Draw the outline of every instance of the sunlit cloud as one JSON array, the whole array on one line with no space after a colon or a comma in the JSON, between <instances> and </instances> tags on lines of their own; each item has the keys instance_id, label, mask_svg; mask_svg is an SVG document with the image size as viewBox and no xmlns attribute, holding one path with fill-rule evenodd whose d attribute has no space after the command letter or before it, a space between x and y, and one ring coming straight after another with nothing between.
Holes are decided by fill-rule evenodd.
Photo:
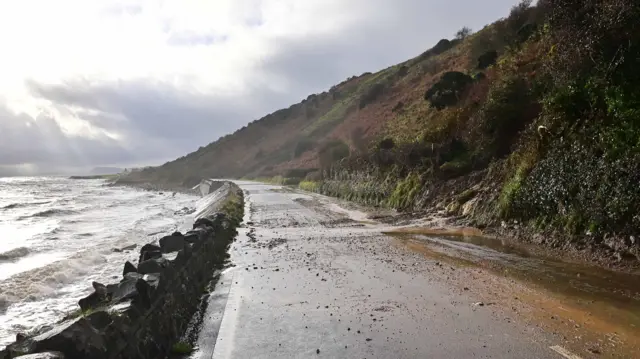
<instances>
[{"instance_id":1,"label":"sunlit cloud","mask_svg":"<svg viewBox=\"0 0 640 359\"><path fill-rule=\"evenodd\" d=\"M444 1L434 0L155 0L109 1L105 0L23 0L0 2L0 43L3 55L0 64L0 174L9 172L7 168L36 170L47 168L76 168L98 165L134 165L157 164L185 154L272 111L299 101L313 92L320 92L352 75L380 69L419 54L443 37L450 37L463 25L477 28L506 14L513 0L497 0L490 3L467 0Z\"/></svg>"}]
</instances>

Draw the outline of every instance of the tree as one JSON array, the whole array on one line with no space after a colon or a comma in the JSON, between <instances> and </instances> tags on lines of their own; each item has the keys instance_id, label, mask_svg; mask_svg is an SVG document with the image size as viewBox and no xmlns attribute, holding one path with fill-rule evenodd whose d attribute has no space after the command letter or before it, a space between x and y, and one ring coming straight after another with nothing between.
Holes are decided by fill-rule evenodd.
<instances>
[{"instance_id":1,"label":"tree","mask_svg":"<svg viewBox=\"0 0 640 359\"><path fill-rule=\"evenodd\" d=\"M466 27L464 27L457 31L455 37L460 40L464 39L469 36L473 32L471 28L464 26Z\"/></svg>"}]
</instances>

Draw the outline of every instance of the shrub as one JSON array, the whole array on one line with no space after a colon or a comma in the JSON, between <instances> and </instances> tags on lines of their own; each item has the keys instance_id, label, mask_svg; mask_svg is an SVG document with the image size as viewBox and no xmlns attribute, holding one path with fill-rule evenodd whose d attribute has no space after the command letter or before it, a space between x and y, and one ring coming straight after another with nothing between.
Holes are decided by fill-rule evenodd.
<instances>
[{"instance_id":1,"label":"shrub","mask_svg":"<svg viewBox=\"0 0 640 359\"><path fill-rule=\"evenodd\" d=\"M477 72L473 77L474 81L481 81L487 78L486 74L482 72Z\"/></svg>"},{"instance_id":2,"label":"shrub","mask_svg":"<svg viewBox=\"0 0 640 359\"><path fill-rule=\"evenodd\" d=\"M405 65L401 65L403 66L400 66L397 72L397 76L401 78L406 76L408 74L409 70L409 68Z\"/></svg>"},{"instance_id":3,"label":"shrub","mask_svg":"<svg viewBox=\"0 0 640 359\"><path fill-rule=\"evenodd\" d=\"M442 53L448 50L452 47L452 42L447 39L441 39L433 48L428 51L430 51L432 55L437 55Z\"/></svg>"},{"instance_id":4,"label":"shrub","mask_svg":"<svg viewBox=\"0 0 640 359\"><path fill-rule=\"evenodd\" d=\"M463 73L454 71L445 73L438 82L433 85L425 94L425 99L430 102L432 107L441 110L447 107L455 105L459 100L462 93L470 83L474 80L469 76Z\"/></svg>"},{"instance_id":5,"label":"shrub","mask_svg":"<svg viewBox=\"0 0 640 359\"><path fill-rule=\"evenodd\" d=\"M368 105L374 102L384 93L385 89L385 85L382 83L376 83L367 90L360 98L359 105L359 109L362 109Z\"/></svg>"},{"instance_id":6,"label":"shrub","mask_svg":"<svg viewBox=\"0 0 640 359\"><path fill-rule=\"evenodd\" d=\"M470 35L472 34L472 29L468 27L465 26L456 32L455 37L457 39L462 40L466 38Z\"/></svg>"},{"instance_id":7,"label":"shrub","mask_svg":"<svg viewBox=\"0 0 640 359\"><path fill-rule=\"evenodd\" d=\"M481 55L477 60L478 64L477 65L477 69L482 70L483 70L493 65L496 61L498 57L498 53L494 50L490 50Z\"/></svg>"},{"instance_id":8,"label":"shrub","mask_svg":"<svg viewBox=\"0 0 640 359\"><path fill-rule=\"evenodd\" d=\"M183 342L178 342L173 345L171 349L171 353L174 354L189 354L193 352L194 350L193 346L187 343Z\"/></svg>"},{"instance_id":9,"label":"shrub","mask_svg":"<svg viewBox=\"0 0 640 359\"><path fill-rule=\"evenodd\" d=\"M441 39L434 47L426 51L419 56L418 59L420 61L426 60L426 59L440 54L452 48L456 43L448 40L449 39Z\"/></svg>"},{"instance_id":10,"label":"shrub","mask_svg":"<svg viewBox=\"0 0 640 359\"><path fill-rule=\"evenodd\" d=\"M510 151L512 143L517 139L516 134L522 130L526 125L538 115L537 111L534 107L534 99L525 80L518 77L508 77L494 84L489 93L488 98L481 110L483 132L487 135L487 137L493 144L493 148L496 155L501 156L506 154Z\"/></svg>"},{"instance_id":11,"label":"shrub","mask_svg":"<svg viewBox=\"0 0 640 359\"><path fill-rule=\"evenodd\" d=\"M379 142L378 147L379 148L383 150L389 150L394 148L395 146L394 140L391 138L385 138Z\"/></svg>"},{"instance_id":12,"label":"shrub","mask_svg":"<svg viewBox=\"0 0 640 359\"><path fill-rule=\"evenodd\" d=\"M310 192L318 192L320 188L320 184L319 182L313 181L304 180L299 183L298 186L301 189Z\"/></svg>"}]
</instances>

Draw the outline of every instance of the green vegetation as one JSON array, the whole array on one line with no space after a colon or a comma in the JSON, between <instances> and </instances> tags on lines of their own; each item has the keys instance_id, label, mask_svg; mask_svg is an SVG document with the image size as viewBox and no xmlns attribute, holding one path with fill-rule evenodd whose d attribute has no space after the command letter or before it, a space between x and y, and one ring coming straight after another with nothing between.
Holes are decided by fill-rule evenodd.
<instances>
[{"instance_id":1,"label":"green vegetation","mask_svg":"<svg viewBox=\"0 0 640 359\"><path fill-rule=\"evenodd\" d=\"M417 196L420 192L421 186L421 181L419 176L415 173L410 173L405 179L398 182L387 203L389 207L397 209L405 209L413 205Z\"/></svg>"},{"instance_id":2,"label":"green vegetation","mask_svg":"<svg viewBox=\"0 0 640 359\"><path fill-rule=\"evenodd\" d=\"M425 99L429 101L433 107L439 110L455 105L459 101L463 91L465 90L467 86L473 82L473 78L463 73L454 71L443 74L440 80L431 87L425 94Z\"/></svg>"},{"instance_id":3,"label":"green vegetation","mask_svg":"<svg viewBox=\"0 0 640 359\"><path fill-rule=\"evenodd\" d=\"M300 189L310 192L318 192L320 188L321 183L319 182L313 181L303 180L298 185Z\"/></svg>"},{"instance_id":4,"label":"green vegetation","mask_svg":"<svg viewBox=\"0 0 640 359\"><path fill-rule=\"evenodd\" d=\"M194 350L193 346L187 343L183 342L177 342L172 346L171 351L172 354L183 355L191 354Z\"/></svg>"},{"instance_id":5,"label":"green vegetation","mask_svg":"<svg viewBox=\"0 0 640 359\"><path fill-rule=\"evenodd\" d=\"M480 198L482 210L466 211L488 223L515 220L533 225L538 230L549 229L575 235L589 234L602 237L608 234L630 238L640 227L640 76L640 4L632 0L538 1L536 7L528 0L515 4L508 16L474 33L462 28L453 39L443 39L416 58L378 72L351 77L323 93L268 116L189 155L165 165L128 176L130 182L160 180L187 185L206 176L262 177L267 182L289 185L363 203L406 210L441 205L458 214L471 199Z\"/></svg>"},{"instance_id":6,"label":"green vegetation","mask_svg":"<svg viewBox=\"0 0 640 359\"><path fill-rule=\"evenodd\" d=\"M237 227L243 221L244 211L244 207L243 200L241 192L240 193L236 193L232 191L220 208L221 212L226 214L229 219L231 220L233 225Z\"/></svg>"}]
</instances>

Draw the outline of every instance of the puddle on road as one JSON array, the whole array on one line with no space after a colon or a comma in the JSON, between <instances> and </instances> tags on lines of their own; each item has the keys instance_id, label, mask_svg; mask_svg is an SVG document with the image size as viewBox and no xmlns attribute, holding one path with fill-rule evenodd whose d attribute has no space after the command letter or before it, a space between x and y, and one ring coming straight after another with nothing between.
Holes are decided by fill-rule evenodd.
<instances>
[{"instance_id":1,"label":"puddle on road","mask_svg":"<svg viewBox=\"0 0 640 359\"><path fill-rule=\"evenodd\" d=\"M397 238L410 249L435 259L454 262L458 265L487 268L494 272L534 285L560 297L560 303L571 305L574 319L589 322L598 317L607 325L598 325L602 331L624 331L632 338L640 338L640 276L631 274L609 271L604 269L550 259L533 255L526 248L515 246L510 242L494 238L464 235L421 234L410 232L391 232L387 234Z\"/></svg>"}]
</instances>

